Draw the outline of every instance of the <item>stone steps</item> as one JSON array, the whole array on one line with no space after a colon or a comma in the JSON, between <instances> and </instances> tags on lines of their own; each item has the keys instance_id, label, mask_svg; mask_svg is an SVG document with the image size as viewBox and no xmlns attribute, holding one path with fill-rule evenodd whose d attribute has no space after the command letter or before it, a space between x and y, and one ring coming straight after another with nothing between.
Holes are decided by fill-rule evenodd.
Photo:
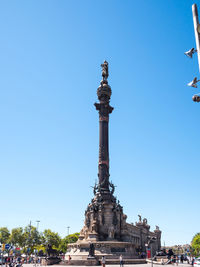
<instances>
[{"instance_id":1,"label":"stone steps","mask_svg":"<svg viewBox=\"0 0 200 267\"><path fill-rule=\"evenodd\" d=\"M95 259L93 260L79 259L81 260L71 260L69 264L68 261L63 261L59 264L62 265L70 265L83 266L81 265L88 266L94 266L101 265L101 264L100 260ZM123 259L124 264L144 264L146 263L146 259L131 259L126 258L128 259ZM114 264L118 264L119 266L120 262L119 259L106 259L106 264L110 265Z\"/></svg>"}]
</instances>

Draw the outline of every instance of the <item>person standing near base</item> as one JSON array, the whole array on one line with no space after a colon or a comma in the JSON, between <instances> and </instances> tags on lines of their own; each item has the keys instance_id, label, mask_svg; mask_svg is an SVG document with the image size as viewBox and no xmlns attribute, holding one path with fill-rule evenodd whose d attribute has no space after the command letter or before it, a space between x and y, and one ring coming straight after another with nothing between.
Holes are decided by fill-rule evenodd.
<instances>
[{"instance_id":1,"label":"person standing near base","mask_svg":"<svg viewBox=\"0 0 200 267\"><path fill-rule=\"evenodd\" d=\"M68 257L68 264L70 264L71 258L70 254Z\"/></svg>"},{"instance_id":2,"label":"person standing near base","mask_svg":"<svg viewBox=\"0 0 200 267\"><path fill-rule=\"evenodd\" d=\"M121 254L119 259L120 261L120 267L123 267L123 263L124 265L123 260L123 256Z\"/></svg>"},{"instance_id":3,"label":"person standing near base","mask_svg":"<svg viewBox=\"0 0 200 267\"><path fill-rule=\"evenodd\" d=\"M179 259L177 255L176 258L176 265L178 266Z\"/></svg>"},{"instance_id":4,"label":"person standing near base","mask_svg":"<svg viewBox=\"0 0 200 267\"><path fill-rule=\"evenodd\" d=\"M194 257L192 257L191 265L194 266L194 261L195 261Z\"/></svg>"},{"instance_id":5,"label":"person standing near base","mask_svg":"<svg viewBox=\"0 0 200 267\"><path fill-rule=\"evenodd\" d=\"M102 261L101 259L102 267L105 267L106 260L104 255L103 257L102 255Z\"/></svg>"}]
</instances>

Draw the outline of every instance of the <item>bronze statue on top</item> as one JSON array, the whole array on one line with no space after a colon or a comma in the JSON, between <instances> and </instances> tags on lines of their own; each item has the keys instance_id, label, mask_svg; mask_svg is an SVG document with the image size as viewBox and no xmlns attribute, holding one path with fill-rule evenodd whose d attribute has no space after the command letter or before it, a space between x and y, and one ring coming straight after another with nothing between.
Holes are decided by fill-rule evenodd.
<instances>
[{"instance_id":1,"label":"bronze statue on top","mask_svg":"<svg viewBox=\"0 0 200 267\"><path fill-rule=\"evenodd\" d=\"M108 68L108 62L105 60L103 64L101 64L102 69L102 73L103 81L107 81L108 75L109 77Z\"/></svg>"}]
</instances>

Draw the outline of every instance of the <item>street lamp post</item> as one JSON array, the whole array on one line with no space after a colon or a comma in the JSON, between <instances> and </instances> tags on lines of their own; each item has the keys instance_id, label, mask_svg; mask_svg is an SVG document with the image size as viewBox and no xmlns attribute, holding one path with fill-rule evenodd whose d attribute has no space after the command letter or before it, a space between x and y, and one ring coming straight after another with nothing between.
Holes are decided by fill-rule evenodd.
<instances>
[{"instance_id":1,"label":"street lamp post","mask_svg":"<svg viewBox=\"0 0 200 267\"><path fill-rule=\"evenodd\" d=\"M68 232L67 232L69 236L69 231L70 226L67 227L68 231Z\"/></svg>"},{"instance_id":2,"label":"street lamp post","mask_svg":"<svg viewBox=\"0 0 200 267\"><path fill-rule=\"evenodd\" d=\"M29 245L30 247L31 233L31 222L30 220L29 229L29 236L27 240L27 245L26 258L26 263L28 259L29 248L30 250Z\"/></svg>"},{"instance_id":3,"label":"street lamp post","mask_svg":"<svg viewBox=\"0 0 200 267\"><path fill-rule=\"evenodd\" d=\"M186 52L185 51L185 55L191 58L196 51L197 53L198 62L199 68L199 73L200 71L200 27L198 15L197 5L193 3L192 8L193 19L194 29L196 45L196 49L193 48ZM196 77L187 85L196 88L197 88L197 84L200 80L196 79L198 78ZM194 102L200 102L200 96L199 94L195 94L192 98Z\"/></svg>"},{"instance_id":4,"label":"street lamp post","mask_svg":"<svg viewBox=\"0 0 200 267\"><path fill-rule=\"evenodd\" d=\"M156 241L156 237L152 237L148 236L147 240L149 241L145 244L146 248L150 248L151 254L151 267L153 267L153 257L152 248L152 244Z\"/></svg>"},{"instance_id":5,"label":"street lamp post","mask_svg":"<svg viewBox=\"0 0 200 267\"><path fill-rule=\"evenodd\" d=\"M198 5L194 4L192 6L193 19L194 29L196 44L197 55L198 59L199 69L200 72L200 27L199 23L198 14L197 6Z\"/></svg>"},{"instance_id":6,"label":"street lamp post","mask_svg":"<svg viewBox=\"0 0 200 267\"><path fill-rule=\"evenodd\" d=\"M37 222L37 232L39 228L39 226L40 221L39 220L35 221Z\"/></svg>"},{"instance_id":7,"label":"street lamp post","mask_svg":"<svg viewBox=\"0 0 200 267\"><path fill-rule=\"evenodd\" d=\"M36 229L38 235L39 224L41 222L39 220L35 221L37 222L37 228ZM36 259L37 253L37 249L36 248L34 249L35 255L35 267L36 267ZM36 239L35 241L37 241ZM36 237L37 237L37 236L36 235Z\"/></svg>"}]
</instances>

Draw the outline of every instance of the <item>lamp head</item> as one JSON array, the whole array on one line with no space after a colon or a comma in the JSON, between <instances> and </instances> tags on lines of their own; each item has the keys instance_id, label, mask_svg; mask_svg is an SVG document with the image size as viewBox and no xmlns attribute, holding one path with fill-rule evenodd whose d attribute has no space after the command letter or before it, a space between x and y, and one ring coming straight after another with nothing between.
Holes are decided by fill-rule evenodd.
<instances>
[{"instance_id":1,"label":"lamp head","mask_svg":"<svg viewBox=\"0 0 200 267\"><path fill-rule=\"evenodd\" d=\"M189 84L188 82L188 86L192 87L197 88L197 83L198 81L196 76Z\"/></svg>"},{"instance_id":2,"label":"lamp head","mask_svg":"<svg viewBox=\"0 0 200 267\"><path fill-rule=\"evenodd\" d=\"M200 102L200 96L198 95L194 95L192 98L193 101L196 102Z\"/></svg>"},{"instance_id":3,"label":"lamp head","mask_svg":"<svg viewBox=\"0 0 200 267\"><path fill-rule=\"evenodd\" d=\"M185 52L184 54L190 58L192 58L194 53L197 51L193 48L191 49L190 50Z\"/></svg>"}]
</instances>

